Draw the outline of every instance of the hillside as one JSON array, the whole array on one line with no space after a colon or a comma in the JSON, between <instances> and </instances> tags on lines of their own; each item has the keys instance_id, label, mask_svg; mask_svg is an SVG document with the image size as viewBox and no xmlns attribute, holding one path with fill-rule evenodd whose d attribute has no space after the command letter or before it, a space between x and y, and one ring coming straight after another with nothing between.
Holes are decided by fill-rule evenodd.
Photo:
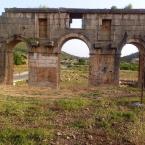
<instances>
[{"instance_id":1,"label":"hillside","mask_svg":"<svg viewBox=\"0 0 145 145\"><path fill-rule=\"evenodd\" d=\"M61 59L64 60L77 60L81 59L88 60L88 58L84 57L80 57L72 55L62 51L61 55ZM138 59L139 55L139 52L136 53L135 53L122 57L121 56L121 61L130 62L134 60Z\"/></svg>"},{"instance_id":2,"label":"hillside","mask_svg":"<svg viewBox=\"0 0 145 145\"><path fill-rule=\"evenodd\" d=\"M139 52L136 52L138 53L134 53L123 57L121 57L121 61L130 62L134 61L132 60L137 60L139 57Z\"/></svg>"},{"instance_id":3,"label":"hillside","mask_svg":"<svg viewBox=\"0 0 145 145\"><path fill-rule=\"evenodd\" d=\"M87 65L88 63L88 58L75 56L73 55L71 55L67 53L62 51L61 56L61 64L65 67L72 67L78 65Z\"/></svg>"},{"instance_id":4,"label":"hillside","mask_svg":"<svg viewBox=\"0 0 145 145\"><path fill-rule=\"evenodd\" d=\"M88 59L85 57L80 57L69 54L63 51L61 53L61 58L62 60L71 59L71 60L74 59Z\"/></svg>"}]
</instances>

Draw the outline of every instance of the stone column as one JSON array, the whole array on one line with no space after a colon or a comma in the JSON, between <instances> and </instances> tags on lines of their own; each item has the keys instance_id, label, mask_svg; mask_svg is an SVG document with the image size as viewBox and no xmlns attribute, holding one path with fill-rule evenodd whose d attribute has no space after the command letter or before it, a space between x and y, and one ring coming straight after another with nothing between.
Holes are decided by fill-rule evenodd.
<instances>
[{"instance_id":1,"label":"stone column","mask_svg":"<svg viewBox=\"0 0 145 145\"><path fill-rule=\"evenodd\" d=\"M52 53L51 48L49 48L41 46L42 47L32 48L31 47L31 51L29 53L29 85L43 87L48 87L57 88L58 86L58 63L59 59L58 54L56 54Z\"/></svg>"},{"instance_id":2,"label":"stone column","mask_svg":"<svg viewBox=\"0 0 145 145\"><path fill-rule=\"evenodd\" d=\"M0 48L0 84L4 84L5 82L5 78L6 66L5 68L6 64L6 59L5 61L6 55L5 49L2 45Z\"/></svg>"},{"instance_id":3,"label":"stone column","mask_svg":"<svg viewBox=\"0 0 145 145\"><path fill-rule=\"evenodd\" d=\"M0 48L0 83L10 85L14 84L13 83L13 51L10 49L9 49L7 45L2 45L4 46Z\"/></svg>"},{"instance_id":4,"label":"stone column","mask_svg":"<svg viewBox=\"0 0 145 145\"><path fill-rule=\"evenodd\" d=\"M90 69L89 80L89 84L94 86L106 84L112 84L112 85L116 83L115 76L115 59L114 50L110 50L107 52L101 52L101 49L99 50L94 54L91 54L90 57Z\"/></svg>"},{"instance_id":5,"label":"stone column","mask_svg":"<svg viewBox=\"0 0 145 145\"><path fill-rule=\"evenodd\" d=\"M140 51L139 54L139 68L138 72L139 70L138 81L138 87L142 87L141 86L143 82L143 78L145 81L145 52L144 51ZM145 85L145 82L144 83Z\"/></svg>"},{"instance_id":6,"label":"stone column","mask_svg":"<svg viewBox=\"0 0 145 145\"><path fill-rule=\"evenodd\" d=\"M117 52L117 49L115 49L114 60L114 84L119 85L120 71L120 60L121 54Z\"/></svg>"},{"instance_id":7,"label":"stone column","mask_svg":"<svg viewBox=\"0 0 145 145\"><path fill-rule=\"evenodd\" d=\"M14 73L13 69L13 65L14 67L13 62L13 50L7 50L6 53L6 66L5 77L5 81L7 85L13 85L13 71Z\"/></svg>"}]
</instances>

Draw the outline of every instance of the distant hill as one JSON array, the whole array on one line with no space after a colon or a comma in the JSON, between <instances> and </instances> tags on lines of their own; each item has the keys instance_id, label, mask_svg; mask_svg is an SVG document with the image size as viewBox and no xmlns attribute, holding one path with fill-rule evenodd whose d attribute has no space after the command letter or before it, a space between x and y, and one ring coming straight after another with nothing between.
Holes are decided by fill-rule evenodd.
<instances>
[{"instance_id":1,"label":"distant hill","mask_svg":"<svg viewBox=\"0 0 145 145\"><path fill-rule=\"evenodd\" d=\"M69 67L77 65L87 65L88 63L88 58L86 57L80 57L68 54L68 53L62 51L61 56L61 64L66 67Z\"/></svg>"},{"instance_id":2,"label":"distant hill","mask_svg":"<svg viewBox=\"0 0 145 145\"><path fill-rule=\"evenodd\" d=\"M66 53L67 52L62 51L61 54L61 59L64 60L71 59L69 60L78 59L83 59L87 60L89 58L85 57L80 57Z\"/></svg>"},{"instance_id":3,"label":"distant hill","mask_svg":"<svg viewBox=\"0 0 145 145\"><path fill-rule=\"evenodd\" d=\"M135 53L122 57L121 56L121 61L130 62L132 62L138 60L139 56L139 52L136 53Z\"/></svg>"},{"instance_id":4,"label":"distant hill","mask_svg":"<svg viewBox=\"0 0 145 145\"><path fill-rule=\"evenodd\" d=\"M89 60L88 59L87 57L80 57L69 54L63 51L61 53L61 61L66 61L64 60L70 61L68 60L74 61L72 60L76 61L81 59L85 60ZM139 56L139 52L136 52L138 53L134 53L123 57L121 57L121 61L128 62L138 61Z\"/></svg>"}]
</instances>

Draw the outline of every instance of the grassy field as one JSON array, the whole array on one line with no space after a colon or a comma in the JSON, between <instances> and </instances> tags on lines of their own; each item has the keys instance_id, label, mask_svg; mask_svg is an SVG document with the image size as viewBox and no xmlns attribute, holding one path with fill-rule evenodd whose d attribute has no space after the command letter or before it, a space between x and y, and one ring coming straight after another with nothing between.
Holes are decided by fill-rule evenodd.
<instances>
[{"instance_id":1,"label":"grassy field","mask_svg":"<svg viewBox=\"0 0 145 145\"><path fill-rule=\"evenodd\" d=\"M87 87L88 85L88 74L89 76L88 68L85 69L83 66L81 69L81 66L78 70L78 68L72 68L65 70L67 69L62 69L61 72L62 76L61 74L61 79L62 83L61 83L63 87L66 87L67 85L68 88L71 87L75 85L77 87L81 86L80 85L80 83L83 88L84 86ZM137 81L138 79L138 71L124 70L120 70L120 80L130 80Z\"/></svg>"},{"instance_id":2,"label":"grassy field","mask_svg":"<svg viewBox=\"0 0 145 145\"><path fill-rule=\"evenodd\" d=\"M120 80L130 80L137 81L138 79L138 71L125 70L121 70L120 73Z\"/></svg>"},{"instance_id":3,"label":"grassy field","mask_svg":"<svg viewBox=\"0 0 145 145\"><path fill-rule=\"evenodd\" d=\"M132 103L140 101L140 89L123 86L117 87L112 86L108 87L100 87L88 88L87 84L88 76L88 71L83 68L70 69L68 70L61 70L61 89L57 90L53 90L49 88L33 88L24 83L14 86L0 86L0 145L145 145L145 107L133 107Z\"/></svg>"},{"instance_id":4,"label":"grassy field","mask_svg":"<svg viewBox=\"0 0 145 145\"><path fill-rule=\"evenodd\" d=\"M145 145L145 107L132 107L132 103L139 101L139 97L140 93L138 89L133 88L121 87L106 87L85 89L76 88L76 87L69 90L65 89L58 90L44 89L45 88L38 89L29 87L26 85L21 86L16 86L10 87L0 86L0 129L1 127L0 136L0 145L45 145L54 144L62 145L66 144L71 145L82 145L86 144L101 145Z\"/></svg>"},{"instance_id":5,"label":"grassy field","mask_svg":"<svg viewBox=\"0 0 145 145\"><path fill-rule=\"evenodd\" d=\"M16 74L17 73L21 73L27 71L28 71L28 64L23 64L25 65L14 65L14 73Z\"/></svg>"},{"instance_id":6,"label":"grassy field","mask_svg":"<svg viewBox=\"0 0 145 145\"><path fill-rule=\"evenodd\" d=\"M81 88L88 87L88 74L89 76L88 66L84 67L85 66L80 66L76 67L71 67L67 69L61 69L61 76L60 74L61 78L60 77L61 81L61 88L68 88L66 89L72 88L76 88L74 87L79 88L77 87Z\"/></svg>"},{"instance_id":7,"label":"grassy field","mask_svg":"<svg viewBox=\"0 0 145 145\"><path fill-rule=\"evenodd\" d=\"M79 68L72 68L65 70L67 69L63 69L61 70L61 74L64 74L62 75L61 76L61 80L65 83L67 83L67 81L69 86L71 84L69 83L71 80L79 84L81 83L82 84L86 84L88 77L88 67L86 66L87 67L81 66L83 67L79 66ZM138 78L138 71L124 70L120 70L120 79L123 80L137 80ZM24 65L15 65L14 68L14 73L21 73L25 71L28 71L28 65L26 64ZM70 72L70 76L69 74L68 72ZM67 84L63 84L65 85Z\"/></svg>"}]
</instances>

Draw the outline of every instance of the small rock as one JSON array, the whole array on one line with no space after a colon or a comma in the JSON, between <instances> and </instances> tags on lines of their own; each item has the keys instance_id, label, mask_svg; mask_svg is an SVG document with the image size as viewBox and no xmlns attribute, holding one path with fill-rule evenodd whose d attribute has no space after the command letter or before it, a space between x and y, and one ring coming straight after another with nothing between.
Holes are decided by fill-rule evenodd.
<instances>
[{"instance_id":1,"label":"small rock","mask_svg":"<svg viewBox=\"0 0 145 145\"><path fill-rule=\"evenodd\" d=\"M91 125L89 125L89 129L92 129L94 127Z\"/></svg>"},{"instance_id":2,"label":"small rock","mask_svg":"<svg viewBox=\"0 0 145 145\"><path fill-rule=\"evenodd\" d=\"M74 135L71 136L73 137L71 138L76 139L76 136Z\"/></svg>"},{"instance_id":3,"label":"small rock","mask_svg":"<svg viewBox=\"0 0 145 145\"><path fill-rule=\"evenodd\" d=\"M93 140L93 136L92 135L88 135L88 138L89 140Z\"/></svg>"},{"instance_id":4,"label":"small rock","mask_svg":"<svg viewBox=\"0 0 145 145\"><path fill-rule=\"evenodd\" d=\"M145 107L145 105L140 103L141 102L136 102L130 105L133 107Z\"/></svg>"},{"instance_id":5,"label":"small rock","mask_svg":"<svg viewBox=\"0 0 145 145\"><path fill-rule=\"evenodd\" d=\"M61 136L62 134L63 133L57 132L57 136Z\"/></svg>"},{"instance_id":6,"label":"small rock","mask_svg":"<svg viewBox=\"0 0 145 145\"><path fill-rule=\"evenodd\" d=\"M89 108L86 108L87 111L89 111Z\"/></svg>"},{"instance_id":7,"label":"small rock","mask_svg":"<svg viewBox=\"0 0 145 145\"><path fill-rule=\"evenodd\" d=\"M70 140L70 137L69 136L65 137L68 139L66 140Z\"/></svg>"},{"instance_id":8,"label":"small rock","mask_svg":"<svg viewBox=\"0 0 145 145\"><path fill-rule=\"evenodd\" d=\"M56 145L56 143L52 142L50 142L50 145Z\"/></svg>"}]
</instances>

